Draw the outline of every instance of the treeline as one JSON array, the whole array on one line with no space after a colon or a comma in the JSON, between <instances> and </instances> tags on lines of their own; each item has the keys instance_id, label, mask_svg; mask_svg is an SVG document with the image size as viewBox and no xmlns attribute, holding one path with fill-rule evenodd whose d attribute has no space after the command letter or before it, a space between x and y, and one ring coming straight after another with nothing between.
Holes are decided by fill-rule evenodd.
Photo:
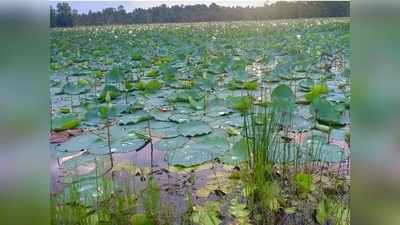
<instances>
[{"instance_id":1,"label":"treeline","mask_svg":"<svg viewBox=\"0 0 400 225\"><path fill-rule=\"evenodd\" d=\"M127 24L150 23L187 22L222 21L253 20L285 19L292 18L336 17L346 17L350 16L350 1L294 1L288 2L282 1L271 4L266 4L261 7L229 7L219 6L213 3L208 6L204 4L190 5L177 5L169 7L164 4L160 6L154 7L147 9L137 8L130 12L126 11L122 5L117 8L106 8L99 12L78 13L77 10L71 10L71 7L66 2L58 3L56 8L50 7L50 27L71 27L75 25L104 25Z\"/></svg>"}]
</instances>

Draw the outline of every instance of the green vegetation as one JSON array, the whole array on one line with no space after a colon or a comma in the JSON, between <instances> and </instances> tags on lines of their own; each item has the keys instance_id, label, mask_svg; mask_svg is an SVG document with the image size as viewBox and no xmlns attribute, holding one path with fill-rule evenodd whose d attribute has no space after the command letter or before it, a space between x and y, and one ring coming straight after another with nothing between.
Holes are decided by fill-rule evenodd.
<instances>
[{"instance_id":1,"label":"green vegetation","mask_svg":"<svg viewBox=\"0 0 400 225\"><path fill-rule=\"evenodd\" d=\"M51 43L51 156L57 166L57 175L53 175L51 200L52 224L73 225L81 224L184 225L217 225L221 224L254 225L277 224L350 225L349 199L350 89L348 80L350 48L349 41L349 21L345 19L304 20L154 25L92 27L52 30L50 35Z\"/></svg>"},{"instance_id":2,"label":"green vegetation","mask_svg":"<svg viewBox=\"0 0 400 225\"><path fill-rule=\"evenodd\" d=\"M214 3L209 5L203 4L199 4L188 6L175 5L170 7L165 4L147 9L138 8L130 12L126 11L123 5L118 6L118 8L106 8L99 12L83 13L79 14L75 11L65 2L57 4L56 9L50 6L50 27L66 27L86 25L114 25L127 24L148 23L183 22L225 21L252 20L285 19L296 18L346 17L350 16L350 2L346 1L334 2L325 2L321 1L317 2L298 1L294 2L288 1L279 1L274 3L251 8L238 6L233 7L221 6ZM140 60L141 56L140 52L135 51L131 54L132 60Z\"/></svg>"}]
</instances>

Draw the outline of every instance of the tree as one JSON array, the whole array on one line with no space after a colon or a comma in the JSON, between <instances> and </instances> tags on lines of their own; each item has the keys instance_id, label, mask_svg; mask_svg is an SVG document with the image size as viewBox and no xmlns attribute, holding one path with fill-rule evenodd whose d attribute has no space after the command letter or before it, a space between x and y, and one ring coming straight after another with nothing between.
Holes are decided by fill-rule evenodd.
<instances>
[{"instance_id":1,"label":"tree","mask_svg":"<svg viewBox=\"0 0 400 225\"><path fill-rule=\"evenodd\" d=\"M62 2L57 4L56 23L57 26L60 27L72 27L73 25L72 13L71 8L67 2Z\"/></svg>"},{"instance_id":2,"label":"tree","mask_svg":"<svg viewBox=\"0 0 400 225\"><path fill-rule=\"evenodd\" d=\"M50 7L50 27L56 27L56 13L55 9L51 6Z\"/></svg>"},{"instance_id":3,"label":"tree","mask_svg":"<svg viewBox=\"0 0 400 225\"><path fill-rule=\"evenodd\" d=\"M117 8L106 8L99 12L93 12L78 14L77 11L71 12L71 7L65 2L57 4L57 9L56 13L50 6L50 26L69 27L73 25L101 25L124 24L151 23L183 22L220 21L251 20L260 20L277 19L300 18L327 17L346 17L350 16L350 1L279 1L272 3L268 0L262 7L229 7L219 6L213 3L208 6L204 4L188 5L177 5L169 7L165 4L147 9L137 8L131 12L127 12L122 5Z\"/></svg>"}]
</instances>

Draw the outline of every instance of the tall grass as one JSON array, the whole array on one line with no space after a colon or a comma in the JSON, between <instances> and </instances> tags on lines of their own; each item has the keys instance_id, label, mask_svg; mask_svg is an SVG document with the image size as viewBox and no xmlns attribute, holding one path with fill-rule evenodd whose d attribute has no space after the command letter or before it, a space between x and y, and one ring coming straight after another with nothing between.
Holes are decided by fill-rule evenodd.
<instances>
[{"instance_id":1,"label":"tall grass","mask_svg":"<svg viewBox=\"0 0 400 225\"><path fill-rule=\"evenodd\" d=\"M245 185L245 195L247 195L249 205L251 209L252 216L260 219L256 223L263 224L273 223L271 214L279 208L279 197L280 187L274 180L273 170L274 162L274 156L278 148L279 131L278 114L277 109L270 104L257 104L254 101L255 97L248 92L249 105L247 109L243 110L244 120L244 138L247 144L247 166L243 178ZM261 92L261 102L265 102L266 92Z\"/></svg>"},{"instance_id":2,"label":"tall grass","mask_svg":"<svg viewBox=\"0 0 400 225\"><path fill-rule=\"evenodd\" d=\"M84 188L83 183L79 182L79 181L68 186L63 193L51 196L51 214L52 224L63 225L71 225L114 224L129 224L130 216L136 212L137 202L137 197L132 191L127 184L116 184L119 183L105 177L94 179L99 179L99 186L96 185L97 188L89 193L82 190Z\"/></svg>"},{"instance_id":3,"label":"tall grass","mask_svg":"<svg viewBox=\"0 0 400 225\"><path fill-rule=\"evenodd\" d=\"M316 208L315 202L309 199L310 195L315 195L319 199L325 198L321 180L325 173L324 168L326 166L324 162L316 160L315 157L322 158L322 145L327 144L311 135L311 144L306 146L301 146L301 141L296 142L292 132L294 109L289 107L284 107L280 104L275 104L275 102L267 102L268 98L266 91L262 90L260 101L254 101L255 97L251 93L247 93L247 97L250 101L247 108L241 112L244 116L243 138L247 141L247 161L243 173L242 179L244 183L244 193L247 198L248 204L255 224L276 224L280 218L285 209L292 207L294 201L300 201L299 210L305 215L312 217L312 211ZM333 211L332 216L346 214L345 207L341 212ZM320 186L314 187L314 178L319 176ZM336 173L335 178L339 176ZM348 221L342 219L339 221Z\"/></svg>"}]
</instances>

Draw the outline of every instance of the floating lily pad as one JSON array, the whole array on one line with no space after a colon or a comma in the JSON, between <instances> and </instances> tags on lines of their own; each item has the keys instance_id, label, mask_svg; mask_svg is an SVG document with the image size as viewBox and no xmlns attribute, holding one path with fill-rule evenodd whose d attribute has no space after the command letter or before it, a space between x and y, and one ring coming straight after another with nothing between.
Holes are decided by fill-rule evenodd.
<instances>
[{"instance_id":1,"label":"floating lily pad","mask_svg":"<svg viewBox=\"0 0 400 225\"><path fill-rule=\"evenodd\" d=\"M154 144L154 148L158 150L170 151L181 147L189 141L187 138L180 136L179 137L166 139L162 139L158 141Z\"/></svg>"},{"instance_id":2,"label":"floating lily pad","mask_svg":"<svg viewBox=\"0 0 400 225\"><path fill-rule=\"evenodd\" d=\"M209 145L210 147L209 151L215 153L213 154L218 155L225 152L226 151L230 148L230 144L228 140L228 136L226 134L223 130L216 130L210 134L196 137L193 137L191 140L196 143L199 143Z\"/></svg>"},{"instance_id":3,"label":"floating lily pad","mask_svg":"<svg viewBox=\"0 0 400 225\"><path fill-rule=\"evenodd\" d=\"M311 79L304 79L300 81L299 84L300 90L303 91L307 92L310 91L310 90L314 84L314 81Z\"/></svg>"},{"instance_id":4,"label":"floating lily pad","mask_svg":"<svg viewBox=\"0 0 400 225\"><path fill-rule=\"evenodd\" d=\"M315 84L312 86L310 91L304 96L307 101L310 102L324 94L328 93L328 86L327 88L326 84L320 83L319 84Z\"/></svg>"},{"instance_id":5,"label":"floating lily pad","mask_svg":"<svg viewBox=\"0 0 400 225\"><path fill-rule=\"evenodd\" d=\"M90 89L90 85L88 81L84 79L80 79L76 82L70 82L66 83L63 87L63 92L67 94L73 95L77 95L87 93Z\"/></svg>"},{"instance_id":6,"label":"floating lily pad","mask_svg":"<svg viewBox=\"0 0 400 225\"><path fill-rule=\"evenodd\" d=\"M81 180L91 178L95 178L96 176L100 176L106 172L110 167L110 160L108 156L97 156L89 154L86 154L78 157L67 161L61 166L66 173L62 180L67 183L75 182Z\"/></svg>"},{"instance_id":7,"label":"floating lily pad","mask_svg":"<svg viewBox=\"0 0 400 225\"><path fill-rule=\"evenodd\" d=\"M248 145L247 141L245 139L241 139L241 140L235 143L231 149L222 156L222 161L229 164L238 164L242 161L247 160L248 150L247 152ZM250 140L249 143L251 143Z\"/></svg>"},{"instance_id":8,"label":"floating lily pad","mask_svg":"<svg viewBox=\"0 0 400 225\"><path fill-rule=\"evenodd\" d=\"M168 152L167 157L167 159L170 165L178 165L187 167L200 164L210 160L213 159L213 156L209 151L210 146L206 144L190 143L188 143L173 151Z\"/></svg>"},{"instance_id":9,"label":"floating lily pad","mask_svg":"<svg viewBox=\"0 0 400 225\"><path fill-rule=\"evenodd\" d=\"M284 74L280 74L280 77L285 80L300 80L306 78L306 74L304 73L282 73Z\"/></svg>"},{"instance_id":10,"label":"floating lily pad","mask_svg":"<svg viewBox=\"0 0 400 225\"><path fill-rule=\"evenodd\" d=\"M310 109L310 113L316 114L317 119L320 123L331 126L341 126L343 125L340 120L340 114L333 105L326 100L325 99L317 98L312 103Z\"/></svg>"},{"instance_id":11,"label":"floating lily pad","mask_svg":"<svg viewBox=\"0 0 400 225\"><path fill-rule=\"evenodd\" d=\"M287 85L281 84L274 89L271 95L272 100L275 106L279 108L280 109L286 110L290 110L294 107L296 99L296 97L292 91Z\"/></svg>"},{"instance_id":12,"label":"floating lily pad","mask_svg":"<svg viewBox=\"0 0 400 225\"><path fill-rule=\"evenodd\" d=\"M312 159L316 161L320 161L332 163L339 163L339 162L347 160L347 156L346 152L336 145L324 144L326 145L322 145L321 149L318 151L314 151L311 157L312 157Z\"/></svg>"},{"instance_id":13,"label":"floating lily pad","mask_svg":"<svg viewBox=\"0 0 400 225\"><path fill-rule=\"evenodd\" d=\"M153 118L158 121L168 121L171 119L169 119L173 114L173 112L169 111L163 112L157 109L150 112L150 113Z\"/></svg>"},{"instance_id":14,"label":"floating lily pad","mask_svg":"<svg viewBox=\"0 0 400 225\"><path fill-rule=\"evenodd\" d=\"M103 90L102 90L100 95L99 98L101 101L105 101L107 99L105 99L107 95L107 93L111 93L109 94L111 99L114 99L120 96L121 94L120 90L114 86L110 85L106 85L108 86L105 86Z\"/></svg>"},{"instance_id":15,"label":"floating lily pad","mask_svg":"<svg viewBox=\"0 0 400 225\"><path fill-rule=\"evenodd\" d=\"M173 151L169 151L167 156L168 162L172 165L179 165L187 167L197 165L206 162L215 158L221 158L230 148L230 143L227 136L223 130L219 131L219 130L208 135L201 136L192 138L191 140L182 146Z\"/></svg>"},{"instance_id":16,"label":"floating lily pad","mask_svg":"<svg viewBox=\"0 0 400 225\"><path fill-rule=\"evenodd\" d=\"M347 101L346 96L344 93L334 92L330 92L329 94L328 92L326 99L331 102L340 103L345 103Z\"/></svg>"},{"instance_id":17,"label":"floating lily pad","mask_svg":"<svg viewBox=\"0 0 400 225\"><path fill-rule=\"evenodd\" d=\"M89 133L87 134L83 134L77 137L71 139L57 147L57 150L62 151L74 152L79 151L83 149L87 149L91 153L99 155L108 154L108 147L106 130L97 134L93 134ZM124 131L116 127L112 127L110 131L111 137L111 152L124 152L135 151L139 149L145 145L146 141L137 136L134 131Z\"/></svg>"},{"instance_id":18,"label":"floating lily pad","mask_svg":"<svg viewBox=\"0 0 400 225\"><path fill-rule=\"evenodd\" d=\"M114 66L111 70L111 71L108 72L105 77L106 82L118 82L123 79L123 73L122 69L118 66Z\"/></svg>"},{"instance_id":19,"label":"floating lily pad","mask_svg":"<svg viewBox=\"0 0 400 225\"><path fill-rule=\"evenodd\" d=\"M151 115L148 113L143 111L139 111L139 112L132 114L121 117L119 121L119 125L131 125L135 124L152 119Z\"/></svg>"},{"instance_id":20,"label":"floating lily pad","mask_svg":"<svg viewBox=\"0 0 400 225\"><path fill-rule=\"evenodd\" d=\"M213 104L206 108L206 112L207 116L214 117L224 116L233 113L233 110L230 109L222 105Z\"/></svg>"},{"instance_id":21,"label":"floating lily pad","mask_svg":"<svg viewBox=\"0 0 400 225\"><path fill-rule=\"evenodd\" d=\"M76 137L74 137L66 141L55 147L56 151L67 152L77 152L83 150L87 149L86 150L90 149L93 145L99 138L99 137L93 134L89 133L87 134L82 134Z\"/></svg>"},{"instance_id":22,"label":"floating lily pad","mask_svg":"<svg viewBox=\"0 0 400 225\"><path fill-rule=\"evenodd\" d=\"M124 153L134 151L138 151L138 150L146 145L146 141L133 134L131 134L126 136L126 138L123 138L112 142L111 152L116 153ZM99 154L105 154L108 152L107 151L97 151L94 153ZM105 142L102 146L103 150L107 150L106 149L107 146ZM97 149L100 150L101 148Z\"/></svg>"},{"instance_id":23,"label":"floating lily pad","mask_svg":"<svg viewBox=\"0 0 400 225\"><path fill-rule=\"evenodd\" d=\"M169 117L169 120L174 122L181 123L186 123L193 119L192 118L190 115L186 114L181 114L177 113L179 114L174 114Z\"/></svg>"},{"instance_id":24,"label":"floating lily pad","mask_svg":"<svg viewBox=\"0 0 400 225\"><path fill-rule=\"evenodd\" d=\"M211 127L205 122L201 121L188 121L190 122L183 123L178 126L178 129L180 133L184 136L191 137L195 136L199 136L211 133L212 131Z\"/></svg>"},{"instance_id":25,"label":"floating lily pad","mask_svg":"<svg viewBox=\"0 0 400 225\"><path fill-rule=\"evenodd\" d=\"M52 125L52 129L57 132L57 131L61 131L78 127L80 124L80 119L74 115L72 114L63 114L53 118Z\"/></svg>"},{"instance_id":26,"label":"floating lily pad","mask_svg":"<svg viewBox=\"0 0 400 225\"><path fill-rule=\"evenodd\" d=\"M152 135L161 138L171 138L176 137L180 135L180 133L178 130L177 124L172 122L166 122L156 121L152 121L150 124Z\"/></svg>"},{"instance_id":27,"label":"floating lily pad","mask_svg":"<svg viewBox=\"0 0 400 225\"><path fill-rule=\"evenodd\" d=\"M291 121L291 125L289 128L291 131L304 132L309 130L313 128L314 124L313 121L308 120L299 115L295 115L292 119Z\"/></svg>"},{"instance_id":28,"label":"floating lily pad","mask_svg":"<svg viewBox=\"0 0 400 225\"><path fill-rule=\"evenodd\" d=\"M242 116L239 114L233 114L227 117L224 117L227 119L223 122L227 125L239 128L243 127L244 121L243 116Z\"/></svg>"}]
</instances>

